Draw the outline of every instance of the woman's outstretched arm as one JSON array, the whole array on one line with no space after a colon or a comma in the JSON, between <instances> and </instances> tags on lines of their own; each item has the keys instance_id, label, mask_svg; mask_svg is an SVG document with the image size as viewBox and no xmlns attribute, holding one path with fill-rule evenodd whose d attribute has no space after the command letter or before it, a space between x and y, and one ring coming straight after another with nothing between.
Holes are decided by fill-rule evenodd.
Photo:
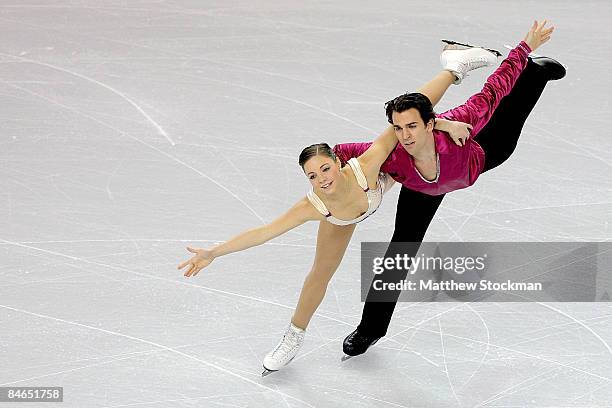
<instances>
[{"instance_id":1,"label":"woman's outstretched arm","mask_svg":"<svg viewBox=\"0 0 612 408\"><path fill-rule=\"evenodd\" d=\"M194 276L202 269L210 264L216 258L230 253L237 252L255 246L260 245L299 226L307 221L319 219L321 216L310 203L307 198L303 198L285 213L270 223L257 227L246 230L238 235L223 243L208 249L187 247L188 251L195 254L192 258L178 265L179 270L189 265L189 269L183 275L187 277Z\"/></svg>"}]
</instances>

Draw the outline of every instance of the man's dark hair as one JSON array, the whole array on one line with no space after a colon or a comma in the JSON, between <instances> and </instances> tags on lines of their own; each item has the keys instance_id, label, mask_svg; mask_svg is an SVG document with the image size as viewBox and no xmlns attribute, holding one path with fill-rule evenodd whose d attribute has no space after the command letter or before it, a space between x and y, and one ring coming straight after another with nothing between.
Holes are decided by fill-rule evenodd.
<instances>
[{"instance_id":1,"label":"man's dark hair","mask_svg":"<svg viewBox=\"0 0 612 408\"><path fill-rule=\"evenodd\" d=\"M311 158L318 155L323 155L330 158L335 161L336 160L336 156L330 146L326 143L317 143L319 144L314 144L307 147L300 153L298 161L303 170L304 164Z\"/></svg>"},{"instance_id":2,"label":"man's dark hair","mask_svg":"<svg viewBox=\"0 0 612 408\"><path fill-rule=\"evenodd\" d=\"M431 119L435 119L435 113L431 102L428 97L423 94L414 92L416 93L405 93L389 101L385 105L386 114L389 123L393 124L392 117L393 112L400 113L412 108L417 109L424 123L427 124Z\"/></svg>"}]
</instances>

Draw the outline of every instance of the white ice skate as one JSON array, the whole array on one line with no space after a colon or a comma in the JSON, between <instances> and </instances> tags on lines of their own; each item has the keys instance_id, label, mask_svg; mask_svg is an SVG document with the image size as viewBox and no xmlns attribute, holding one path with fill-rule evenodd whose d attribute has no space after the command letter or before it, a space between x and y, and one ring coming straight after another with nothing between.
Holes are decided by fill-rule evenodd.
<instances>
[{"instance_id":1,"label":"white ice skate","mask_svg":"<svg viewBox=\"0 0 612 408\"><path fill-rule=\"evenodd\" d=\"M440 59L443 69L447 70L453 73L457 77L454 83L459 85L468 72L479 68L492 65L496 63L498 56L502 54L495 50L472 46L468 44L459 43L447 40L443 40L446 44L441 54Z\"/></svg>"},{"instance_id":2,"label":"white ice skate","mask_svg":"<svg viewBox=\"0 0 612 408\"><path fill-rule=\"evenodd\" d=\"M501 52L495 49L472 44L466 43L457 42L452 40L442 39L441 41L447 45L450 46L455 46L448 49L457 49L478 48L482 48L493 53L498 57L502 56Z\"/></svg>"},{"instance_id":3,"label":"white ice skate","mask_svg":"<svg viewBox=\"0 0 612 408\"><path fill-rule=\"evenodd\" d=\"M305 330L301 329L290 323L290 324L278 345L269 353L264 357L263 364L264 371L262 376L268 375L270 373L278 370L289 363L297 354L303 343L304 342Z\"/></svg>"}]
</instances>

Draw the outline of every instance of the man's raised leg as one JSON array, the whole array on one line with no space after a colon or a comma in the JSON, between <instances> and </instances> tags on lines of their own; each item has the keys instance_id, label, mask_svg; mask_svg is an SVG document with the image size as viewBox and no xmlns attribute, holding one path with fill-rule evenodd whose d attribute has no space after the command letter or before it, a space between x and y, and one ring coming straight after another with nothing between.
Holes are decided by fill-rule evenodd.
<instances>
[{"instance_id":1,"label":"man's raised leg","mask_svg":"<svg viewBox=\"0 0 612 408\"><path fill-rule=\"evenodd\" d=\"M474 138L481 146L485 152L485 165L484 172L496 167L507 160L515 150L525 122L539 99L548 81L560 79L565 75L565 68L555 60L545 57L530 58L527 65L509 94L503 98L487 124Z\"/></svg>"}]
</instances>

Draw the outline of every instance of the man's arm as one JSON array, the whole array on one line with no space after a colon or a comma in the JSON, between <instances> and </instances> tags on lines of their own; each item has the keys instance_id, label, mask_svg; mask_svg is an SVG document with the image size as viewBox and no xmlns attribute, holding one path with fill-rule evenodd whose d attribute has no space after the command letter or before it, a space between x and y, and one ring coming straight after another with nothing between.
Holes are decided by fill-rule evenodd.
<instances>
[{"instance_id":1,"label":"man's arm","mask_svg":"<svg viewBox=\"0 0 612 408\"><path fill-rule=\"evenodd\" d=\"M349 159L358 157L366 151L372 144L372 142L359 142L355 143L346 143L338 144L333 147L333 151L342 163L346 163Z\"/></svg>"},{"instance_id":2,"label":"man's arm","mask_svg":"<svg viewBox=\"0 0 612 408\"><path fill-rule=\"evenodd\" d=\"M503 97L509 94L528 62L527 57L532 49L522 40L509 54L493 74L489 76L482 90L468 99L465 103L440 115L442 118L469 123L473 126L473 134L477 134L485 125L489 120Z\"/></svg>"}]
</instances>

